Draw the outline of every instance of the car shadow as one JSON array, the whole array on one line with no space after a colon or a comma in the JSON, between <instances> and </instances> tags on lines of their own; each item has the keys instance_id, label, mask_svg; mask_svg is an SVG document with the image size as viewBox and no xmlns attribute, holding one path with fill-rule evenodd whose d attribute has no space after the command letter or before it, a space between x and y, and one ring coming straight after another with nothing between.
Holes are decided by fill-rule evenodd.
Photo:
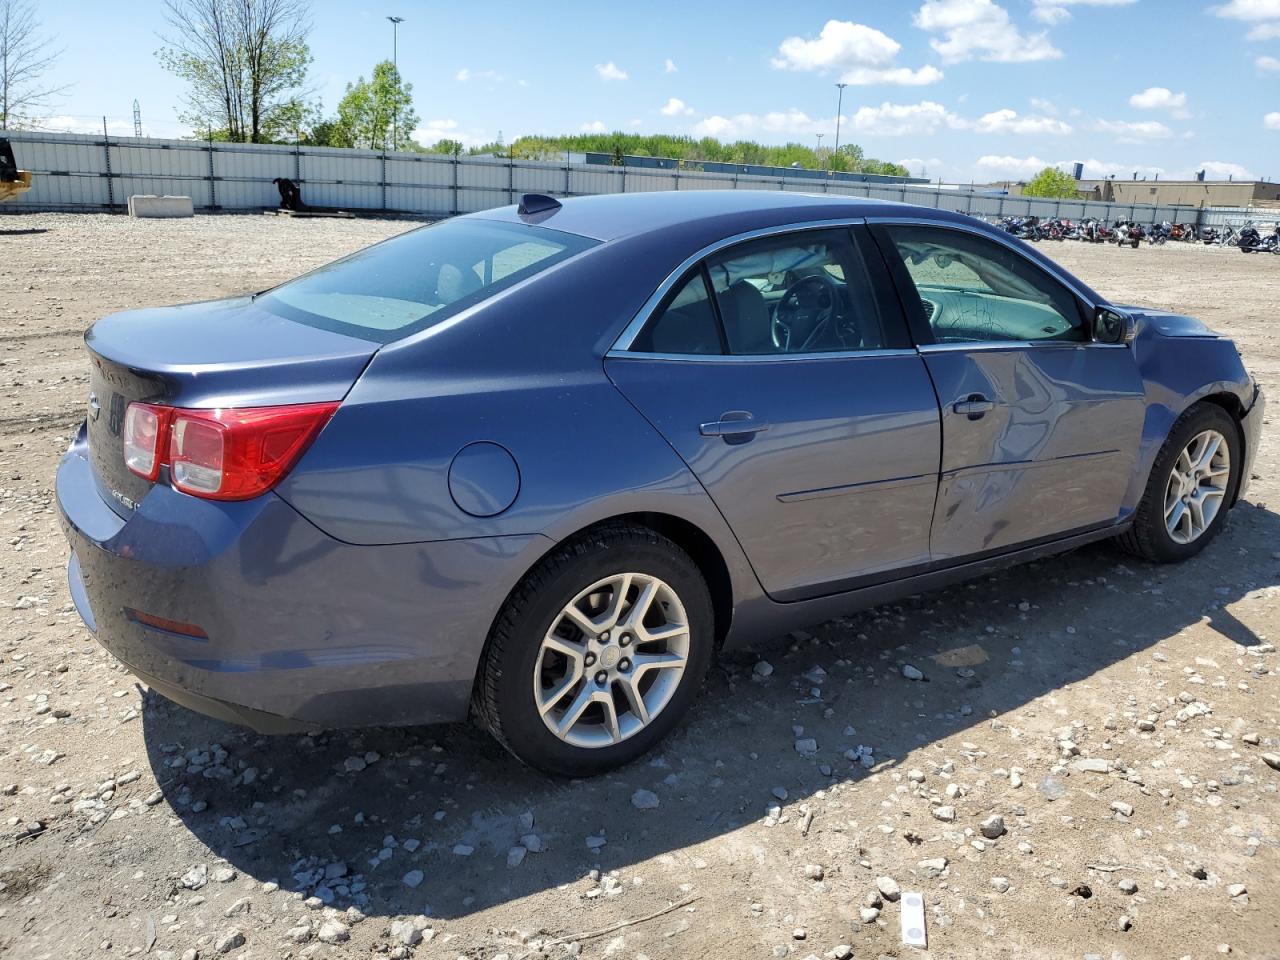
<instances>
[{"instance_id":1,"label":"car shadow","mask_svg":"<svg viewBox=\"0 0 1280 960\"><path fill-rule=\"evenodd\" d=\"M311 736L265 737L209 719L148 693L143 716L149 761L173 811L198 839L244 874L345 907L354 903L368 916L428 915L453 919L576 881L597 867L605 872L666 855L697 870L697 845L763 819L774 803L794 822L817 791L846 790L938 740L1007 713L1152 647L1195 623L1208 623L1227 644L1255 645L1260 639L1225 608L1248 593L1280 584L1280 515L1243 502L1218 540L1194 561L1171 567L1148 565L1104 543L795 632L753 651L722 656L688 721L655 753L618 772L589 781L554 781L521 766L484 734L467 726L334 732ZM907 819L893 842L907 843L932 825ZM658 796L659 808L638 810L631 799L638 788ZM923 671L927 682L908 681L900 670L907 661ZM798 753L796 740L815 738L817 754ZM872 748L869 768L856 757L859 744ZM768 678L755 675L761 658L774 667Z\"/></svg>"}]
</instances>

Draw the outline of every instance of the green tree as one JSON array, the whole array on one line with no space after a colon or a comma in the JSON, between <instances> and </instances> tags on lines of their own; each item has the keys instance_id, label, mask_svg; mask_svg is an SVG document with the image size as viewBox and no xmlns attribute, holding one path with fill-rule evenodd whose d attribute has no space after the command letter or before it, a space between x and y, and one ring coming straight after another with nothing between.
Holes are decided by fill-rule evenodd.
<instances>
[{"instance_id":1,"label":"green tree","mask_svg":"<svg viewBox=\"0 0 1280 960\"><path fill-rule=\"evenodd\" d=\"M606 154L615 164L624 156L645 156L676 159L682 170L697 170L700 162L708 161L771 166L789 166L796 164L809 169L826 169L829 160L831 169L881 173L907 177L906 169L897 164L864 158L861 148L847 143L836 153L824 150L821 156L812 148L798 143L768 145L748 140L739 140L727 143L712 137L696 139L687 136L614 132L610 133L587 133L554 137L546 136L521 137L510 145L512 154L521 158L548 160L562 159L566 152ZM472 148L469 153L506 155L508 148L497 142Z\"/></svg>"},{"instance_id":2,"label":"green tree","mask_svg":"<svg viewBox=\"0 0 1280 960\"><path fill-rule=\"evenodd\" d=\"M356 83L347 85L345 94L338 106L335 133L336 145L373 149L408 150L414 147L412 133L419 121L412 102L412 84L404 82L392 61L382 61L375 66L371 80L366 81L362 75Z\"/></svg>"},{"instance_id":3,"label":"green tree","mask_svg":"<svg viewBox=\"0 0 1280 960\"><path fill-rule=\"evenodd\" d=\"M165 68L187 83L186 109L179 117L197 130L213 135L220 131L233 142L265 142L294 139L306 112L304 84L311 58L306 38L310 28L308 0L165 0L165 14L171 34L157 56Z\"/></svg>"},{"instance_id":4,"label":"green tree","mask_svg":"<svg viewBox=\"0 0 1280 960\"><path fill-rule=\"evenodd\" d=\"M448 138L442 138L430 146L425 149L425 152L450 155L455 156L460 155L464 150L464 145L459 141Z\"/></svg>"},{"instance_id":5,"label":"green tree","mask_svg":"<svg viewBox=\"0 0 1280 960\"><path fill-rule=\"evenodd\" d=\"M1025 186L1022 191L1025 196L1052 198L1075 198L1078 194L1078 186L1071 174L1052 166L1043 169L1032 178Z\"/></svg>"}]
</instances>

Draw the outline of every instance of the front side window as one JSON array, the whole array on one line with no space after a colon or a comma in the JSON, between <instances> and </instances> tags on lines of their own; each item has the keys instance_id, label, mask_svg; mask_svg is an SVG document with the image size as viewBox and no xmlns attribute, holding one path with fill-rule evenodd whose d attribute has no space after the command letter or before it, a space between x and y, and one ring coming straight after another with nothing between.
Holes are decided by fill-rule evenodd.
<instances>
[{"instance_id":1,"label":"front side window","mask_svg":"<svg viewBox=\"0 0 1280 960\"><path fill-rule=\"evenodd\" d=\"M888 226L886 231L913 282L935 343L1058 341L1080 341L1088 339L1077 300L1066 288L1017 252L997 242L959 231L920 226Z\"/></svg>"},{"instance_id":2,"label":"front side window","mask_svg":"<svg viewBox=\"0 0 1280 960\"><path fill-rule=\"evenodd\" d=\"M529 225L460 218L411 231L358 252L287 283L258 298L259 304L292 320L368 340L388 343L433 325L598 243L585 237Z\"/></svg>"}]
</instances>

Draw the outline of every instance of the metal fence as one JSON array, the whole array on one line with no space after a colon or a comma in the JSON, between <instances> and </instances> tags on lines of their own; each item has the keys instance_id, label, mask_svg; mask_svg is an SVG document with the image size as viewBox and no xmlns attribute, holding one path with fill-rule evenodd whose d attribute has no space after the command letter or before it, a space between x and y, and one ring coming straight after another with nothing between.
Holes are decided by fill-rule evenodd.
<instances>
[{"instance_id":1,"label":"metal fence","mask_svg":"<svg viewBox=\"0 0 1280 960\"><path fill-rule=\"evenodd\" d=\"M272 180L285 177L301 184L304 202L316 207L445 215L476 211L513 203L525 192L569 196L661 190L762 189L886 199L951 210L981 217L1030 216L1153 222L1235 223L1251 218L1253 211L996 196L986 192L911 183L854 183L632 167L363 150L11 131L7 135L14 146L19 168L33 171L33 188L0 210L123 210L131 194L190 195L197 209L209 211L275 208L280 197Z\"/></svg>"}]
</instances>

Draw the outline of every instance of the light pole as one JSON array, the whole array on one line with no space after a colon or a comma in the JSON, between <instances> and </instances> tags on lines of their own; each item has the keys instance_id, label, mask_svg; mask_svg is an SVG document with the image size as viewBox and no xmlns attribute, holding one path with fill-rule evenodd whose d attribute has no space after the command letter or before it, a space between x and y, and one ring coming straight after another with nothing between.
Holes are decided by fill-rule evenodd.
<instances>
[{"instance_id":1,"label":"light pole","mask_svg":"<svg viewBox=\"0 0 1280 960\"><path fill-rule=\"evenodd\" d=\"M849 84L839 81L836 85L838 89L838 97L837 120L835 136L835 142L833 150L833 154L838 152L840 141L840 130L842 107L842 102L843 90Z\"/></svg>"},{"instance_id":2,"label":"light pole","mask_svg":"<svg viewBox=\"0 0 1280 960\"><path fill-rule=\"evenodd\" d=\"M820 164L821 164L821 142L824 136L824 133L816 133L817 144L816 155Z\"/></svg>"},{"instance_id":3,"label":"light pole","mask_svg":"<svg viewBox=\"0 0 1280 960\"><path fill-rule=\"evenodd\" d=\"M398 144L398 103L399 87L398 60L398 27L400 23L404 22L405 18L397 16L388 16L386 17L393 25L393 68L396 78L397 88L394 92L393 109L393 150Z\"/></svg>"}]
</instances>

